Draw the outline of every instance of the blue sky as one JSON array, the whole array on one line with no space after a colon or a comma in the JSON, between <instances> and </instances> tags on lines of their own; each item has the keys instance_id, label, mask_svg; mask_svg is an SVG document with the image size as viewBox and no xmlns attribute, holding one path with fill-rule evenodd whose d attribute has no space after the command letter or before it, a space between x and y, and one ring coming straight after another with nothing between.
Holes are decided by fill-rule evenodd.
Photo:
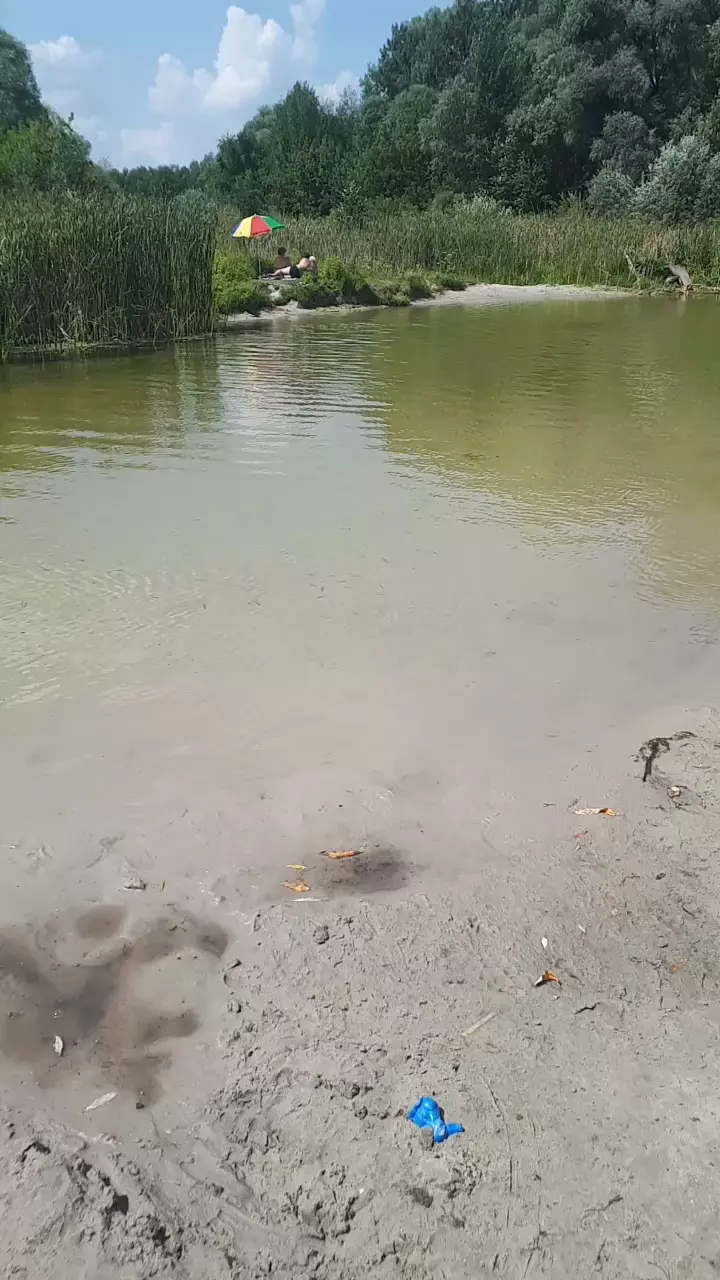
<instances>
[{"instance_id":1,"label":"blue sky","mask_svg":"<svg viewBox=\"0 0 720 1280\"><path fill-rule=\"evenodd\" d=\"M392 23L425 11L431 0L273 0L244 0L244 7L217 0L126 0L118 4L77 0L0 0L0 24L29 45L43 97L65 116L74 113L76 126L91 142L95 159L107 158L117 165L181 162L206 154L225 131L237 131L262 103L276 100L298 79L306 79L328 96L357 81L389 34Z\"/></svg>"}]
</instances>

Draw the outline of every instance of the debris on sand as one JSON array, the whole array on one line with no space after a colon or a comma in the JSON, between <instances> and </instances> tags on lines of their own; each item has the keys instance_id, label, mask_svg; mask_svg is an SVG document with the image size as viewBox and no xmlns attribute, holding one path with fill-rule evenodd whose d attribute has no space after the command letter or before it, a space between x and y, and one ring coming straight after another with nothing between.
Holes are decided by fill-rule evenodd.
<instances>
[{"instance_id":1,"label":"debris on sand","mask_svg":"<svg viewBox=\"0 0 720 1280\"><path fill-rule=\"evenodd\" d=\"M551 983L555 983L559 986L562 985L556 974L552 971L546 970L538 980L534 984L536 988Z\"/></svg>"},{"instance_id":2,"label":"debris on sand","mask_svg":"<svg viewBox=\"0 0 720 1280\"><path fill-rule=\"evenodd\" d=\"M55 1054L59 1057L63 1055L64 1049L64 1042L62 1038L57 1034L54 1038L54 1042L53 1046Z\"/></svg>"},{"instance_id":3,"label":"debris on sand","mask_svg":"<svg viewBox=\"0 0 720 1280\"><path fill-rule=\"evenodd\" d=\"M462 1032L463 1036L468 1037L470 1036L480 1029L496 1016L497 1011L491 1011L473 1025Z\"/></svg>"},{"instance_id":4,"label":"debris on sand","mask_svg":"<svg viewBox=\"0 0 720 1280\"><path fill-rule=\"evenodd\" d=\"M360 850L347 850L345 851L323 851L323 855L332 861L350 859L360 855Z\"/></svg>"},{"instance_id":5,"label":"debris on sand","mask_svg":"<svg viewBox=\"0 0 720 1280\"><path fill-rule=\"evenodd\" d=\"M542 936L541 941L541 945L545 951L548 947L549 943L547 938Z\"/></svg>"},{"instance_id":6,"label":"debris on sand","mask_svg":"<svg viewBox=\"0 0 720 1280\"><path fill-rule=\"evenodd\" d=\"M574 814L577 816L598 815L603 815L609 817L616 817L616 811L609 807L600 807L598 808L583 808L574 810Z\"/></svg>"},{"instance_id":7,"label":"debris on sand","mask_svg":"<svg viewBox=\"0 0 720 1280\"><path fill-rule=\"evenodd\" d=\"M317 945L323 945L329 941L330 934L328 926L325 923L316 927L313 933L313 939Z\"/></svg>"},{"instance_id":8,"label":"debris on sand","mask_svg":"<svg viewBox=\"0 0 720 1280\"><path fill-rule=\"evenodd\" d=\"M84 1109L86 1113L94 1111L105 1105L117 1097L117 1091L107 1093L97 1098Z\"/></svg>"},{"instance_id":9,"label":"debris on sand","mask_svg":"<svg viewBox=\"0 0 720 1280\"><path fill-rule=\"evenodd\" d=\"M307 870L304 864L287 864L289 870L290 869L299 872Z\"/></svg>"},{"instance_id":10,"label":"debris on sand","mask_svg":"<svg viewBox=\"0 0 720 1280\"><path fill-rule=\"evenodd\" d=\"M464 1132L463 1126L456 1124L446 1124L443 1113L436 1100L430 1097L424 1096L410 1110L407 1117L415 1126L422 1130L431 1130L434 1143L441 1143L451 1136Z\"/></svg>"},{"instance_id":11,"label":"debris on sand","mask_svg":"<svg viewBox=\"0 0 720 1280\"><path fill-rule=\"evenodd\" d=\"M295 893L302 894L309 892L309 887L303 881L299 880L295 882L284 881L282 886Z\"/></svg>"},{"instance_id":12,"label":"debris on sand","mask_svg":"<svg viewBox=\"0 0 720 1280\"><path fill-rule=\"evenodd\" d=\"M697 735L685 729L667 737L657 737L649 739L641 745L635 758L640 762L644 762L643 782L647 782L652 775L654 764L659 755L667 753L670 749L670 744L674 742L685 741L693 738Z\"/></svg>"},{"instance_id":13,"label":"debris on sand","mask_svg":"<svg viewBox=\"0 0 720 1280\"><path fill-rule=\"evenodd\" d=\"M146 883L140 876L134 876L129 878L124 882L123 889L130 891L145 891L147 887Z\"/></svg>"}]
</instances>

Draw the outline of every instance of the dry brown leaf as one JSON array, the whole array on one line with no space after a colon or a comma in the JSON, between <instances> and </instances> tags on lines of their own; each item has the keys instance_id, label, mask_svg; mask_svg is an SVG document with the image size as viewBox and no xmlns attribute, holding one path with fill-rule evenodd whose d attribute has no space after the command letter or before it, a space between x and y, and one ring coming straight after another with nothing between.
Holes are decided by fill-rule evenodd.
<instances>
[{"instance_id":1,"label":"dry brown leaf","mask_svg":"<svg viewBox=\"0 0 720 1280\"><path fill-rule=\"evenodd\" d=\"M576 816L601 815L612 817L617 816L615 811L609 807L603 807L599 808L584 808L573 811Z\"/></svg>"},{"instance_id":2,"label":"dry brown leaf","mask_svg":"<svg viewBox=\"0 0 720 1280\"><path fill-rule=\"evenodd\" d=\"M325 856L331 860L341 860L353 858L359 855L359 850L350 850L348 851L326 851Z\"/></svg>"},{"instance_id":3,"label":"dry brown leaf","mask_svg":"<svg viewBox=\"0 0 720 1280\"><path fill-rule=\"evenodd\" d=\"M537 987L550 983L556 983L561 986L560 980L553 971L547 970L543 972L541 979L540 977L534 985Z\"/></svg>"},{"instance_id":4,"label":"dry brown leaf","mask_svg":"<svg viewBox=\"0 0 720 1280\"><path fill-rule=\"evenodd\" d=\"M283 887L284 887L298 894L309 892L309 887L303 881L291 882L285 881Z\"/></svg>"},{"instance_id":5,"label":"dry brown leaf","mask_svg":"<svg viewBox=\"0 0 720 1280\"><path fill-rule=\"evenodd\" d=\"M681 959L669 965L669 971L674 974L679 972L683 970L686 964L686 959Z\"/></svg>"}]
</instances>

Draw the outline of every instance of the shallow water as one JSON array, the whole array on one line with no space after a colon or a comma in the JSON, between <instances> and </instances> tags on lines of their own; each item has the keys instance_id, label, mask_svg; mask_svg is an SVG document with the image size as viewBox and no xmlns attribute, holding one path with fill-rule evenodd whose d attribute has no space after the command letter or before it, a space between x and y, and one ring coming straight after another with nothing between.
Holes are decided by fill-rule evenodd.
<instances>
[{"instance_id":1,"label":"shallow water","mask_svg":"<svg viewBox=\"0 0 720 1280\"><path fill-rule=\"evenodd\" d=\"M7 841L91 845L119 828L143 850L183 811L196 814L195 839L227 841L228 813L258 860L268 796L273 839L371 837L442 825L453 806L468 817L480 773L487 785L484 811L498 812L514 793L514 778L547 750L538 786L568 774L569 762L634 716L639 722L661 705L704 699L720 630L720 362L716 299L692 299L685 305L665 300L543 303L472 310L462 306L289 319L245 328L214 343L130 358L1 371L0 378L0 694L5 728L0 743ZM317 816L344 806L351 795L341 829Z\"/></svg>"}]
</instances>

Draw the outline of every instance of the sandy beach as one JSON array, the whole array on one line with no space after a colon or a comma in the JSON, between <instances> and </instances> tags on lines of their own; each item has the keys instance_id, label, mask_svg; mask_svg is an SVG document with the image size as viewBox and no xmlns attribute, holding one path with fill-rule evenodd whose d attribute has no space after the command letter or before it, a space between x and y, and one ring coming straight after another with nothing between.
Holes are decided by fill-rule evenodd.
<instances>
[{"instance_id":1,"label":"sandy beach","mask_svg":"<svg viewBox=\"0 0 720 1280\"><path fill-rule=\"evenodd\" d=\"M715 1265L713 1161L716 1121L717 957L718 717L664 719L658 729L693 733L661 746L648 782L627 740L613 769L579 777L530 808L527 833L508 858L492 833L477 832L482 871L456 887L442 863L424 868L397 821L403 789L386 798L388 845L367 844L356 858L332 863L319 850L300 864L245 868L222 877L197 916L168 902L167 886L124 889L121 853L104 860L104 903L51 914L44 929L6 929L2 936L4 1045L17 1062L4 1076L4 1136L0 1180L6 1223L0 1255L6 1275L249 1277L518 1276L643 1275L655 1259L676 1275L711 1276ZM466 1133L432 1147L404 1116L421 1095L433 1095ZM616 816L578 813L589 801L616 806ZM283 880L308 883L307 894L279 889ZM53 1056L52 1035L63 1038L63 1056ZM118 1094L90 1112L95 1095ZM560 980L535 986L545 970Z\"/></svg>"},{"instance_id":2,"label":"sandy beach","mask_svg":"<svg viewBox=\"0 0 720 1280\"><path fill-rule=\"evenodd\" d=\"M515 285L478 283L470 285L463 291L446 291L438 294L434 297L413 302L412 307L463 306L472 308L556 301L560 302L605 301L611 298L630 298L636 295L626 290L592 288L564 285ZM294 300L285 306L262 312L258 317L245 313L237 313L223 317L221 327L229 330L249 324L266 323L284 318L291 319L306 316L331 314L339 312L368 312L378 308L361 306L325 307L302 310Z\"/></svg>"}]
</instances>

